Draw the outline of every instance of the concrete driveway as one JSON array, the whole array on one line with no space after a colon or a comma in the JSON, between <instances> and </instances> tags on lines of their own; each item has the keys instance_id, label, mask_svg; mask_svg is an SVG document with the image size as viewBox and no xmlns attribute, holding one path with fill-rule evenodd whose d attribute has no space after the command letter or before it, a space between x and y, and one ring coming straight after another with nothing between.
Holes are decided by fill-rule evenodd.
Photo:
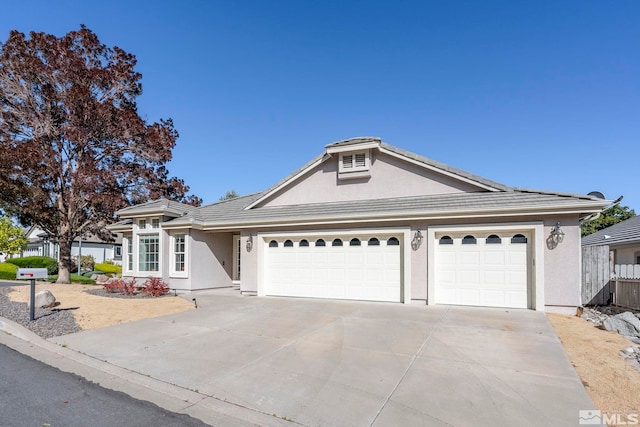
<instances>
[{"instance_id":1,"label":"concrete driveway","mask_svg":"<svg viewBox=\"0 0 640 427\"><path fill-rule=\"evenodd\" d=\"M227 289L197 294L198 310L54 338L53 341L102 360L264 414L274 415L274 425L286 420L309 426L451 425L455 426L578 425L578 411L594 407L544 314L533 311L442 306L432 307L378 303L279 298L243 297Z\"/></svg>"}]
</instances>

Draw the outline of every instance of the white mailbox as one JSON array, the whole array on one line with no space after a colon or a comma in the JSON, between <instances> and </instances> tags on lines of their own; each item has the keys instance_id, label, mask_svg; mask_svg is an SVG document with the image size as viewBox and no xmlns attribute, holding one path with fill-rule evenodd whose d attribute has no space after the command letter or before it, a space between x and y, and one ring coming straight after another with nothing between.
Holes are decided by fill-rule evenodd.
<instances>
[{"instance_id":1,"label":"white mailbox","mask_svg":"<svg viewBox=\"0 0 640 427\"><path fill-rule=\"evenodd\" d=\"M17 280L24 279L48 279L48 270L45 268L19 268L17 271Z\"/></svg>"}]
</instances>

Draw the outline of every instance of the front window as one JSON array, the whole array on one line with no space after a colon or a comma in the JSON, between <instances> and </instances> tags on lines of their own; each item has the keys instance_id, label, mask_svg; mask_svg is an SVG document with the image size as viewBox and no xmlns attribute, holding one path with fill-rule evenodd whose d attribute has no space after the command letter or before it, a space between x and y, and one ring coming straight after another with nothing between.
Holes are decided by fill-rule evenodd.
<instances>
[{"instance_id":1,"label":"front window","mask_svg":"<svg viewBox=\"0 0 640 427\"><path fill-rule=\"evenodd\" d=\"M151 227L154 229L160 228L160 219L156 218L153 218L151 221Z\"/></svg>"},{"instance_id":2,"label":"front window","mask_svg":"<svg viewBox=\"0 0 640 427\"><path fill-rule=\"evenodd\" d=\"M174 268L176 272L185 272L185 234L178 234L180 235L175 235L174 240Z\"/></svg>"},{"instance_id":3,"label":"front window","mask_svg":"<svg viewBox=\"0 0 640 427\"><path fill-rule=\"evenodd\" d=\"M138 221L138 228L142 230L146 229L147 223L148 222L144 219Z\"/></svg>"},{"instance_id":4,"label":"front window","mask_svg":"<svg viewBox=\"0 0 640 427\"><path fill-rule=\"evenodd\" d=\"M159 235L141 235L139 238L139 263L138 270L144 272L154 272L159 270Z\"/></svg>"}]
</instances>

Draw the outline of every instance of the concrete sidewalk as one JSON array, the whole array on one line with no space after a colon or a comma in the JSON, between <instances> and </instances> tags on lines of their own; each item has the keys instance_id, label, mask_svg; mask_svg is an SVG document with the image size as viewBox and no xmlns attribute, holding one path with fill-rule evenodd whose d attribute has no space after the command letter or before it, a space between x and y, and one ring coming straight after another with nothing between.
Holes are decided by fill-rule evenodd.
<instances>
[{"instance_id":1,"label":"concrete sidewalk","mask_svg":"<svg viewBox=\"0 0 640 427\"><path fill-rule=\"evenodd\" d=\"M241 297L229 289L197 294L198 310L54 338L44 344L46 350L77 365L75 372L108 387L114 383L126 383L135 397L149 400L172 411L183 412L214 425L280 425L289 424L337 426L438 425L472 426L483 425L578 425L579 410L595 409L544 314L533 311L440 306L432 307L377 303L278 298ZM91 370L105 371L103 381L91 378Z\"/></svg>"}]
</instances>

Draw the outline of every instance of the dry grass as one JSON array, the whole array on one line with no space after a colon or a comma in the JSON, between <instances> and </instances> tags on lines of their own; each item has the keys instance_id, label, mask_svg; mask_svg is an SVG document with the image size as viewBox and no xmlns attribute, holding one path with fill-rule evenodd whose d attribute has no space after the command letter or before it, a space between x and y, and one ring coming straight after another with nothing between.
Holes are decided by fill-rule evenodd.
<instances>
[{"instance_id":1,"label":"dry grass","mask_svg":"<svg viewBox=\"0 0 640 427\"><path fill-rule=\"evenodd\" d=\"M635 343L615 333L599 329L592 323L575 316L548 314L547 316L559 337L566 352L597 408L604 411L619 411L623 410L640 411L640 372L629 362L619 355L620 350Z\"/></svg>"},{"instance_id":2,"label":"dry grass","mask_svg":"<svg viewBox=\"0 0 640 427\"><path fill-rule=\"evenodd\" d=\"M89 294L85 290L94 288L99 285L87 285L37 284L36 292L46 289L50 290L60 304L57 308L73 308L72 312L79 326L84 330L96 329L117 324L135 321L193 309L193 305L183 298L168 296L160 298L132 299L127 299L103 297ZM8 296L15 301L28 302L30 297L30 286L16 286Z\"/></svg>"}]
</instances>

